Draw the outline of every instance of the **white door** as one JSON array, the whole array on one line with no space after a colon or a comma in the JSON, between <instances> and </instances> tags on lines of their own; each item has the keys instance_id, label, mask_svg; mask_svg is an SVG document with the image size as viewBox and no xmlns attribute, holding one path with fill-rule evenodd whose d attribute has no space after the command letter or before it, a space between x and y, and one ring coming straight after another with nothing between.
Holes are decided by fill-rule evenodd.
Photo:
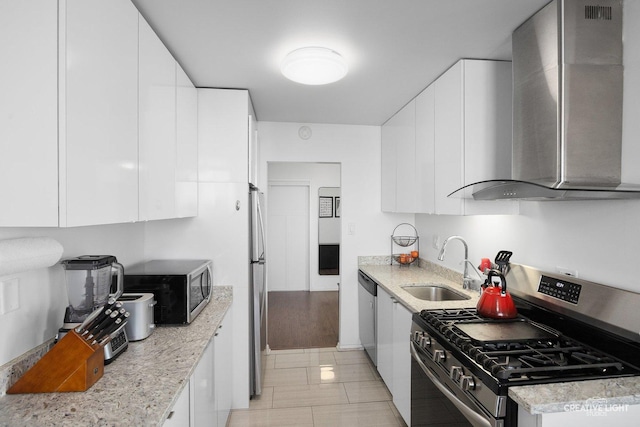
<instances>
[{"instance_id":1,"label":"white door","mask_svg":"<svg viewBox=\"0 0 640 427\"><path fill-rule=\"evenodd\" d=\"M268 195L267 248L269 268L268 275L269 291L309 291L309 187L304 185L269 185Z\"/></svg>"}]
</instances>

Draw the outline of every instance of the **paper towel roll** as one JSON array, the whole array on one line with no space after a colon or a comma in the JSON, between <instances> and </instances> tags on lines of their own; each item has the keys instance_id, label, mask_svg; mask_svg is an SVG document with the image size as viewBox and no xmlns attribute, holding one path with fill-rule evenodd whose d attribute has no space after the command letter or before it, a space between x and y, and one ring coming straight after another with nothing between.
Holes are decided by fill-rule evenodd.
<instances>
[{"instance_id":1,"label":"paper towel roll","mask_svg":"<svg viewBox=\"0 0 640 427\"><path fill-rule=\"evenodd\" d=\"M59 261L63 251L62 245L57 241L51 238L45 237L31 237L25 238L8 239L0 241L0 276L42 268L50 267Z\"/></svg>"}]
</instances>

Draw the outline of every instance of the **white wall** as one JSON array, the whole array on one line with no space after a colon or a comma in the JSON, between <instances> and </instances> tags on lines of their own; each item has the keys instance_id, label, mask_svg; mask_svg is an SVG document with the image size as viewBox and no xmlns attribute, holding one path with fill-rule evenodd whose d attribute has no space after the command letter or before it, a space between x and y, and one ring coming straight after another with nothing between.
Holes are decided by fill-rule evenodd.
<instances>
[{"instance_id":1,"label":"white wall","mask_svg":"<svg viewBox=\"0 0 640 427\"><path fill-rule=\"evenodd\" d=\"M0 277L0 281L16 278L19 280L19 309L0 316L0 366L33 348L54 337L62 322L65 308L68 302L63 269L57 264L52 267L18 273ZM52 228L0 228L0 240L25 237L51 237L60 242L64 249L62 259L88 254L102 254L115 255L125 267L141 260L143 256L143 243L144 229L143 224L120 224L89 227L80 227L64 229Z\"/></svg>"},{"instance_id":2,"label":"white wall","mask_svg":"<svg viewBox=\"0 0 640 427\"><path fill-rule=\"evenodd\" d=\"M310 291L337 290L340 280L339 276L322 276L318 274L319 240L319 234L318 201L318 191L320 187L340 187L340 164L317 163L279 162L269 162L268 167L268 175L269 183L285 183L293 181L304 181L309 183L309 257ZM278 255L269 250L269 259ZM268 210L268 197L266 203ZM273 241L269 239L268 244ZM337 241L331 243L341 243Z\"/></svg>"},{"instance_id":3,"label":"white wall","mask_svg":"<svg viewBox=\"0 0 640 427\"><path fill-rule=\"evenodd\" d=\"M341 176L340 183L342 195L341 270L339 348L359 347L357 299L357 257L364 255L388 255L390 248L390 235L396 225L402 222L413 222L413 215L393 214L382 213L380 209L380 127L372 126L329 125L323 124L306 125L312 129L312 137L307 140L299 139L298 130L303 124L291 123L259 122L260 140L260 182L267 182L267 162L324 162L341 164ZM350 226L354 228L354 234L347 234Z\"/></svg>"},{"instance_id":4,"label":"white wall","mask_svg":"<svg viewBox=\"0 0 640 427\"><path fill-rule=\"evenodd\" d=\"M558 266L578 271L579 277L624 289L640 292L640 283L637 266L640 254L640 201L629 200L625 201L588 201L522 202L519 216L464 217L415 215L421 240L421 257L436 262L437 251L431 244L434 235L440 235L440 242L450 235L460 234L468 241L470 259L476 266L482 257L494 258L498 250L504 249L514 251L513 262L529 265L548 271L554 271ZM640 24L640 2L627 0L624 4L624 59L623 162L623 181L640 184L640 119L640 105L637 100L640 93ZM444 265L461 272L462 245L453 241L447 252Z\"/></svg>"}]
</instances>

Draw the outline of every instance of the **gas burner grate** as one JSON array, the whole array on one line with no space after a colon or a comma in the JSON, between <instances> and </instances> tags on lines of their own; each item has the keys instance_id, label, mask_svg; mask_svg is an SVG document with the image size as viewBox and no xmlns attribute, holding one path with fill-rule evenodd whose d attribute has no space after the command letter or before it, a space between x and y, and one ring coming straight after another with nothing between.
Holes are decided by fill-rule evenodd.
<instances>
[{"instance_id":1,"label":"gas burner grate","mask_svg":"<svg viewBox=\"0 0 640 427\"><path fill-rule=\"evenodd\" d=\"M540 341L525 343L492 343L479 346L471 346L464 351L477 363L494 376L504 380L516 378L531 378L582 375L586 374L599 375L615 372L620 372L624 369L622 363L607 355L563 337L555 342L549 341Z\"/></svg>"}]
</instances>

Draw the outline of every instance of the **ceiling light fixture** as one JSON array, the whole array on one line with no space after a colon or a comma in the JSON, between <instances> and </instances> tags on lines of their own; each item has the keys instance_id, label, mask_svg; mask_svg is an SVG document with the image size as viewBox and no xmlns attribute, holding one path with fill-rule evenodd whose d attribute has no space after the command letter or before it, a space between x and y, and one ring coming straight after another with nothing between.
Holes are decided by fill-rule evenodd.
<instances>
[{"instance_id":1,"label":"ceiling light fixture","mask_svg":"<svg viewBox=\"0 0 640 427\"><path fill-rule=\"evenodd\" d=\"M281 65L281 71L283 75L292 81L308 85L321 85L335 82L343 78L348 73L348 67L343 57L338 53L330 49L321 47L305 47L290 52L284 59Z\"/></svg>"}]
</instances>

